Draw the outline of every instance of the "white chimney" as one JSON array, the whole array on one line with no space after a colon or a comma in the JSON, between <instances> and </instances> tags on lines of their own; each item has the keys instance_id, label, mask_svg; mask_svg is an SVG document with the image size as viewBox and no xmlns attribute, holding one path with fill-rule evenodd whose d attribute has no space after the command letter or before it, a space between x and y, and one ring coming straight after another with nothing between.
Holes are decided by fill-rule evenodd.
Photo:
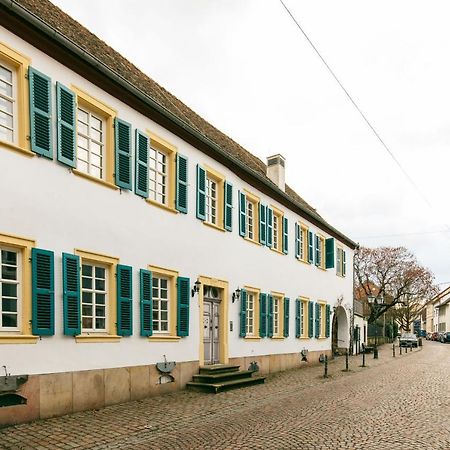
<instances>
[{"instance_id":1,"label":"white chimney","mask_svg":"<svg viewBox=\"0 0 450 450\"><path fill-rule=\"evenodd\" d=\"M267 177L283 191L285 191L285 158L281 154L277 154L267 158Z\"/></svg>"}]
</instances>

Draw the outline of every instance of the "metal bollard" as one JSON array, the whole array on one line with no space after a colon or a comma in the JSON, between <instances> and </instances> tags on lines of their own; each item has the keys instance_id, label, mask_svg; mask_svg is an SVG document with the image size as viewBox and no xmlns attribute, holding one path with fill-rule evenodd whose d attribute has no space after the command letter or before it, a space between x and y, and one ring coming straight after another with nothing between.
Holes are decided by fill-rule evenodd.
<instances>
[{"instance_id":1,"label":"metal bollard","mask_svg":"<svg viewBox=\"0 0 450 450\"><path fill-rule=\"evenodd\" d=\"M378 347L376 347L378 346L374 347L374 351L373 352L374 356L373 357L374 359L378 359Z\"/></svg>"},{"instance_id":2,"label":"metal bollard","mask_svg":"<svg viewBox=\"0 0 450 450\"><path fill-rule=\"evenodd\" d=\"M345 371L348 371L349 369L349 353L347 348L346 350L346 356L345 354L346 358L345 360L346 364L346 368Z\"/></svg>"},{"instance_id":3,"label":"metal bollard","mask_svg":"<svg viewBox=\"0 0 450 450\"><path fill-rule=\"evenodd\" d=\"M399 350L401 356L402 354L402 347L403 346L399 345Z\"/></svg>"},{"instance_id":4,"label":"metal bollard","mask_svg":"<svg viewBox=\"0 0 450 450\"><path fill-rule=\"evenodd\" d=\"M366 367L365 362L365 351L363 351L362 354L363 358L362 356L362 366L360 367Z\"/></svg>"},{"instance_id":5,"label":"metal bollard","mask_svg":"<svg viewBox=\"0 0 450 450\"><path fill-rule=\"evenodd\" d=\"M324 373L323 377L326 378L328 377L328 357L329 356L325 355L324 364Z\"/></svg>"},{"instance_id":6,"label":"metal bollard","mask_svg":"<svg viewBox=\"0 0 450 450\"><path fill-rule=\"evenodd\" d=\"M392 347L393 353L393 357L395 357L396 356L395 351L395 344L394 342Z\"/></svg>"},{"instance_id":7,"label":"metal bollard","mask_svg":"<svg viewBox=\"0 0 450 450\"><path fill-rule=\"evenodd\" d=\"M408 351L408 347L406 344L405 348L405 352L407 355Z\"/></svg>"}]
</instances>

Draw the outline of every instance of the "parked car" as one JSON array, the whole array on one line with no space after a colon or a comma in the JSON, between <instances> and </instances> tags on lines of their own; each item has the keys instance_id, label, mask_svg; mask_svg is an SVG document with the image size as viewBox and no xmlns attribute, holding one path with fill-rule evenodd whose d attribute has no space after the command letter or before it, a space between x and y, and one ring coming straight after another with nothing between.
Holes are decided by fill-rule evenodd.
<instances>
[{"instance_id":1,"label":"parked car","mask_svg":"<svg viewBox=\"0 0 450 450\"><path fill-rule=\"evenodd\" d=\"M450 341L450 332L443 332L445 333L441 333L440 340L440 342L445 343L449 343Z\"/></svg>"},{"instance_id":2,"label":"parked car","mask_svg":"<svg viewBox=\"0 0 450 450\"><path fill-rule=\"evenodd\" d=\"M403 333L400 337L399 341L399 345L403 347L418 347L418 339L416 335L412 333Z\"/></svg>"},{"instance_id":3,"label":"parked car","mask_svg":"<svg viewBox=\"0 0 450 450\"><path fill-rule=\"evenodd\" d=\"M433 333L429 332L426 334L426 340L431 340L432 336Z\"/></svg>"},{"instance_id":4,"label":"parked car","mask_svg":"<svg viewBox=\"0 0 450 450\"><path fill-rule=\"evenodd\" d=\"M434 341L438 341L439 339L439 333L437 332L433 332L431 336L431 340Z\"/></svg>"}]
</instances>

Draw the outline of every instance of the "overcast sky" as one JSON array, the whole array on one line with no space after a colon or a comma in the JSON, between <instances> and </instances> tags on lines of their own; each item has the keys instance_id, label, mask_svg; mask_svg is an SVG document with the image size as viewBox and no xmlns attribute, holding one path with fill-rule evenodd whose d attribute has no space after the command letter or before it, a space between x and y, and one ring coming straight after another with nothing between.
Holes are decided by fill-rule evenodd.
<instances>
[{"instance_id":1,"label":"overcast sky","mask_svg":"<svg viewBox=\"0 0 450 450\"><path fill-rule=\"evenodd\" d=\"M450 241L449 180L450 176L450 29L448 25L450 6L448 0L387 0L365 1L357 0L285 1L293 14L418 187L418 193L391 159L321 62L278 0L126 0L100 0L52 0L58 5L210 122L263 160L271 154L280 153L286 157L286 181L334 226L359 243L366 246L403 245L412 250L421 262L434 272L438 283L450 281L449 265Z\"/></svg>"}]
</instances>

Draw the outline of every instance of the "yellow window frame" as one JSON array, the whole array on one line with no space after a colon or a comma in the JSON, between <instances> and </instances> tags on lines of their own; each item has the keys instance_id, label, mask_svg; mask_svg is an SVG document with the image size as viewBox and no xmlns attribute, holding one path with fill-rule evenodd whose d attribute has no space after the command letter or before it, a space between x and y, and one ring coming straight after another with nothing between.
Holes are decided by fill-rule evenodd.
<instances>
[{"instance_id":1,"label":"yellow window frame","mask_svg":"<svg viewBox=\"0 0 450 450\"><path fill-rule=\"evenodd\" d=\"M16 151L31 157L35 155L30 149L30 139L29 141L30 131L29 104L29 93L27 76L29 67L31 63L31 59L24 55L16 51L4 43L0 41L0 60L13 67L15 71L17 83L17 124L18 128L17 133L17 142L11 143L0 139L0 144L10 150Z\"/></svg>"},{"instance_id":2,"label":"yellow window frame","mask_svg":"<svg viewBox=\"0 0 450 450\"><path fill-rule=\"evenodd\" d=\"M74 254L80 257L80 267L85 263L91 263L106 266L108 271L108 304L107 309L108 313L107 328L106 333L98 332L83 332L75 337L76 342L80 343L87 342L97 343L98 342L119 342L121 337L117 335L117 294L116 275L117 267L120 258L103 254L80 249L75 249ZM81 291L81 270L80 272L80 293Z\"/></svg>"},{"instance_id":3,"label":"yellow window frame","mask_svg":"<svg viewBox=\"0 0 450 450\"><path fill-rule=\"evenodd\" d=\"M247 340L257 340L261 339L260 336L260 309L259 298L261 290L258 288L246 285L244 287L248 295L250 292L254 297L254 324L253 329L254 327L253 335L246 335L244 339Z\"/></svg>"},{"instance_id":4,"label":"yellow window frame","mask_svg":"<svg viewBox=\"0 0 450 450\"><path fill-rule=\"evenodd\" d=\"M308 262L308 230L309 230L307 226L301 223L299 223L301 236L302 251L302 255L304 257L299 260L306 263Z\"/></svg>"},{"instance_id":5,"label":"yellow window frame","mask_svg":"<svg viewBox=\"0 0 450 450\"><path fill-rule=\"evenodd\" d=\"M16 249L21 252L21 324L20 331L14 332L4 331L0 332L0 344L31 343L36 343L39 337L32 335L32 328L31 324L32 314L32 290L31 281L32 277L31 268L31 251L36 245L35 240L8 234L0 234L0 245Z\"/></svg>"},{"instance_id":6,"label":"yellow window frame","mask_svg":"<svg viewBox=\"0 0 450 450\"><path fill-rule=\"evenodd\" d=\"M171 144L167 141L149 130L145 130L150 140L150 146L166 154L168 161L168 183L167 204L163 204L153 199L147 198L146 200L148 203L169 211L174 213L178 213L175 207L176 205L176 165L177 147Z\"/></svg>"},{"instance_id":7,"label":"yellow window frame","mask_svg":"<svg viewBox=\"0 0 450 450\"><path fill-rule=\"evenodd\" d=\"M309 309L308 311L309 305L309 301L310 299L306 297L300 296L299 299L303 308L303 321L301 325L302 325L302 332L300 338L303 339L309 339Z\"/></svg>"},{"instance_id":8,"label":"yellow window frame","mask_svg":"<svg viewBox=\"0 0 450 450\"><path fill-rule=\"evenodd\" d=\"M284 339L284 300L285 294L280 292L275 291L271 291L270 294L273 298L275 302L275 298L279 301L279 305L278 326L278 333L273 335L271 339Z\"/></svg>"},{"instance_id":9,"label":"yellow window frame","mask_svg":"<svg viewBox=\"0 0 450 450\"><path fill-rule=\"evenodd\" d=\"M250 239L248 236L248 225L247 208L247 204L245 205L246 209L247 225L246 229L246 233L244 239L248 241L256 244L261 245L259 241L260 212L259 210L260 198L254 194L244 189L246 197L246 201L252 202L254 212L253 219L253 234L254 238Z\"/></svg>"},{"instance_id":10,"label":"yellow window frame","mask_svg":"<svg viewBox=\"0 0 450 450\"><path fill-rule=\"evenodd\" d=\"M337 246L336 249L336 272L337 276L344 277L343 272L343 268L344 264L343 257L344 250L341 246Z\"/></svg>"},{"instance_id":11,"label":"yellow window frame","mask_svg":"<svg viewBox=\"0 0 450 450\"><path fill-rule=\"evenodd\" d=\"M224 194L225 176L213 168L205 164L203 167L206 173L206 177L215 181L217 185L217 204L216 209L217 219L217 223L215 224L210 223L205 220L204 219L203 223L208 226L221 231L225 231L224 224Z\"/></svg>"},{"instance_id":12,"label":"yellow window frame","mask_svg":"<svg viewBox=\"0 0 450 450\"><path fill-rule=\"evenodd\" d=\"M73 173L88 180L102 185L115 190L119 189L115 184L114 176L115 168L115 155L114 124L114 120L117 115L117 111L76 86L71 85L71 89L76 95L76 110L79 107L84 107L98 115L105 121L105 158L106 162L105 167L105 177L101 179L76 169L72 169ZM76 122L76 140L78 139L78 131ZM76 121L78 120L78 111L76 111ZM78 148L76 142L76 149Z\"/></svg>"},{"instance_id":13,"label":"yellow window frame","mask_svg":"<svg viewBox=\"0 0 450 450\"><path fill-rule=\"evenodd\" d=\"M321 256L320 262L321 260L321 262L319 266L316 267L318 267L325 270L326 264L326 260L325 262L326 257L325 246L325 238L323 235L319 234L317 234L317 236L319 240L319 249Z\"/></svg>"},{"instance_id":14,"label":"yellow window frame","mask_svg":"<svg viewBox=\"0 0 450 450\"><path fill-rule=\"evenodd\" d=\"M149 265L148 268L152 273L152 280L154 276L168 278L170 289L170 295L168 300L169 304L169 332L166 334L155 334L148 337L148 341L158 342L175 341L179 341L180 337L177 334L177 279L179 275L179 272L174 270L153 265Z\"/></svg>"}]
</instances>

